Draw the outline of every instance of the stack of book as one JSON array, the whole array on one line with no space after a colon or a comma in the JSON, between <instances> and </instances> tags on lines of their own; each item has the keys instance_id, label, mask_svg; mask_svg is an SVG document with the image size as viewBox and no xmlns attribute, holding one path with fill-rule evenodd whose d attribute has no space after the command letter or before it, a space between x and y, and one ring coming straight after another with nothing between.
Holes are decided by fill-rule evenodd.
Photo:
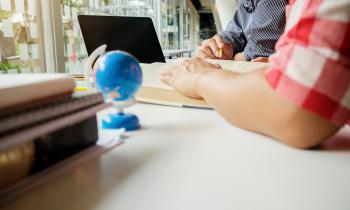
<instances>
[{"instance_id":1,"label":"stack of book","mask_svg":"<svg viewBox=\"0 0 350 210\"><path fill-rule=\"evenodd\" d=\"M75 83L74 78L65 75L49 74L37 74L33 75L25 74L19 75L10 75L0 76L0 190L8 188L15 183L56 163L93 145L95 145L98 139L98 129L96 116L96 112L109 106L104 101L102 95L96 92L80 93L74 93Z\"/></svg>"}]
</instances>

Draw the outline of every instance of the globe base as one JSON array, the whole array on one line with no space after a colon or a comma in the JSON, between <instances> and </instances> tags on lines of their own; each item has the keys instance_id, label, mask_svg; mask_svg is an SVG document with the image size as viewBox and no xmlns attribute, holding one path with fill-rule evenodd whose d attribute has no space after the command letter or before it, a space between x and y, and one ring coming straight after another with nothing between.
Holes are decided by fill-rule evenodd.
<instances>
[{"instance_id":1,"label":"globe base","mask_svg":"<svg viewBox=\"0 0 350 210\"><path fill-rule=\"evenodd\" d=\"M109 114L103 117L102 120L102 127L105 129L118 129L123 128L129 131L137 130L141 128L141 126L139 122L139 118L136 115L128 113L116 113L112 114Z\"/></svg>"}]
</instances>

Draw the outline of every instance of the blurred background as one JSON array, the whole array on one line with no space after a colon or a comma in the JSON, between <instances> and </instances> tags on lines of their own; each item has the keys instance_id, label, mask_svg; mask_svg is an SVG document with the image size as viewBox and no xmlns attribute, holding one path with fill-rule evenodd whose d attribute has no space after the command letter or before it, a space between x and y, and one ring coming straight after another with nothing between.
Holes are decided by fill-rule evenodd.
<instances>
[{"instance_id":1,"label":"blurred background","mask_svg":"<svg viewBox=\"0 0 350 210\"><path fill-rule=\"evenodd\" d=\"M0 0L0 74L21 73L52 73L56 72L67 73L82 73L84 64L87 55L79 27L77 16L83 15L137 16L148 17L152 18L161 45L166 56L168 52L179 52L178 56L191 56L203 40L211 37L224 28L230 20L236 8L238 0Z\"/></svg>"}]
</instances>

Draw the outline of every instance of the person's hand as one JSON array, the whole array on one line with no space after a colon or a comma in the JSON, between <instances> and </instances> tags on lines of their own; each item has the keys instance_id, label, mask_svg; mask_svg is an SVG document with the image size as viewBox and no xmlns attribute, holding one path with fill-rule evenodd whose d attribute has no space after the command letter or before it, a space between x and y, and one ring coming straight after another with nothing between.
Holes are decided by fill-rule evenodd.
<instances>
[{"instance_id":1,"label":"person's hand","mask_svg":"<svg viewBox=\"0 0 350 210\"><path fill-rule=\"evenodd\" d=\"M267 57L260 57L250 60L253 62L263 62L268 63L269 62L269 58Z\"/></svg>"},{"instance_id":2,"label":"person's hand","mask_svg":"<svg viewBox=\"0 0 350 210\"><path fill-rule=\"evenodd\" d=\"M199 77L203 74L207 72L219 70L221 69L220 66L213 64L207 62L200 58L193 58L195 59L182 60L173 64L166 69L160 72L162 82L172 87L179 92L184 95L191 98L200 99L201 97L196 91L196 84Z\"/></svg>"},{"instance_id":3,"label":"person's hand","mask_svg":"<svg viewBox=\"0 0 350 210\"><path fill-rule=\"evenodd\" d=\"M234 59L236 61L246 61L245 56L243 52L235 54Z\"/></svg>"},{"instance_id":4,"label":"person's hand","mask_svg":"<svg viewBox=\"0 0 350 210\"><path fill-rule=\"evenodd\" d=\"M194 58L190 59L178 59L174 61L174 65L181 65L186 66L189 72L194 73L202 73L212 71L213 71L223 68L218 64L209 63L201 58L197 57Z\"/></svg>"},{"instance_id":5,"label":"person's hand","mask_svg":"<svg viewBox=\"0 0 350 210\"><path fill-rule=\"evenodd\" d=\"M166 69L160 72L162 82L172 87L179 92L184 95L191 98L199 99L202 97L199 95L195 92L195 88L197 81L201 74L202 73L193 73L189 72L187 68L183 65L173 64Z\"/></svg>"},{"instance_id":6,"label":"person's hand","mask_svg":"<svg viewBox=\"0 0 350 210\"><path fill-rule=\"evenodd\" d=\"M207 58L213 59L232 60L233 56L233 50L234 50L232 45L223 41L221 37L218 34L213 37L207 40L203 41L201 46L199 50L196 55L196 57L199 57L203 59L209 59ZM219 49L221 48L222 50L222 54L220 58L220 53Z\"/></svg>"},{"instance_id":7,"label":"person's hand","mask_svg":"<svg viewBox=\"0 0 350 210\"><path fill-rule=\"evenodd\" d=\"M243 53L238 53L234 56L234 60L237 61L246 61L244 53L242 52ZM252 59L251 62L264 62L268 63L269 62L269 58L267 57L257 57L259 58Z\"/></svg>"}]
</instances>

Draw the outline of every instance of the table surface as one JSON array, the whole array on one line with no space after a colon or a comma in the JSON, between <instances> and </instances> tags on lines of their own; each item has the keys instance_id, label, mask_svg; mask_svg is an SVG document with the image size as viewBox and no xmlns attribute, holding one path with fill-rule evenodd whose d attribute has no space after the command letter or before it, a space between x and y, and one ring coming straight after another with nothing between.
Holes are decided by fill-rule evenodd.
<instances>
[{"instance_id":1,"label":"table surface","mask_svg":"<svg viewBox=\"0 0 350 210\"><path fill-rule=\"evenodd\" d=\"M143 127L140 131L128 133L124 144L96 158L85 161L79 165L49 179L8 203L3 209L17 209L36 210L40 209L63 210L117 209L126 210L178 210L183 209L196 210L231 209L308 210L350 209L350 129L347 127L321 149L308 151L290 148L272 139L231 126L214 111L139 104L126 111L135 113L140 117Z\"/></svg>"}]
</instances>

